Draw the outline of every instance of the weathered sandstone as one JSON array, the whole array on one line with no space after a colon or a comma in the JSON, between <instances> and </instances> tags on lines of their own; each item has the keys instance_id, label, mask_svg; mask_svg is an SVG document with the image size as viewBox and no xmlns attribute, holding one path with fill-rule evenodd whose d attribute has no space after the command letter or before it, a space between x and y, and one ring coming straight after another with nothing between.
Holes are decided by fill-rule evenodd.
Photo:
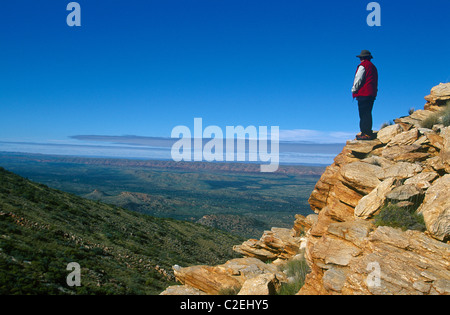
<instances>
[{"instance_id":1,"label":"weathered sandstone","mask_svg":"<svg viewBox=\"0 0 450 315\"><path fill-rule=\"evenodd\" d=\"M233 292L243 295L274 294L283 282L287 281L285 274L277 267L300 255L304 256L310 269L303 286L298 294L349 295L389 294L428 295L450 295L450 127L435 125L430 129L420 127L422 121L437 111L450 100L450 83L435 86L427 98L425 109L395 120L395 124L384 128L377 133L377 139L370 141L349 140L343 150L325 170L310 196L309 201L313 214L306 216L297 215L292 229L273 228L265 232L259 240L251 239L233 248L245 258L232 260L218 266L208 266L174 267L175 276L182 285L169 288L162 294L220 294L224 292ZM387 204L395 204L398 209L409 209L422 216L426 227L426 231L410 230L376 225L374 219Z\"/></svg>"}]
</instances>

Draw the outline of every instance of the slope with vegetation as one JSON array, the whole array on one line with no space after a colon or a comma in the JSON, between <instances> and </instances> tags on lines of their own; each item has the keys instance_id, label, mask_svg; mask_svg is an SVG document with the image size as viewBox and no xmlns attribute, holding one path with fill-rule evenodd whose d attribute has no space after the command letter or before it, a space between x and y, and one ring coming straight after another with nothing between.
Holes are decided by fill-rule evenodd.
<instances>
[{"instance_id":1,"label":"slope with vegetation","mask_svg":"<svg viewBox=\"0 0 450 315\"><path fill-rule=\"evenodd\" d=\"M182 166L172 161L150 161L92 158L82 158L16 153L0 153L0 165L17 174L56 189L75 194L84 198L102 202L149 215L201 223L246 237L259 237L264 230L271 226L289 227L296 213L306 215L311 213L307 199L325 167L281 166L277 173L262 173L243 163L234 163L226 168L222 163L194 162L190 167L187 161ZM205 216L213 216L213 220L204 220Z\"/></svg>"},{"instance_id":2,"label":"slope with vegetation","mask_svg":"<svg viewBox=\"0 0 450 315\"><path fill-rule=\"evenodd\" d=\"M174 263L193 264L214 264L236 256L231 249L233 245L241 241L239 237L201 225L169 219L156 218L98 202L89 200L33 182L0 168L0 294L156 294L173 282L174 278L170 268ZM81 287L69 287L65 281L69 273L66 269L69 262L77 262L81 268Z\"/></svg>"}]
</instances>

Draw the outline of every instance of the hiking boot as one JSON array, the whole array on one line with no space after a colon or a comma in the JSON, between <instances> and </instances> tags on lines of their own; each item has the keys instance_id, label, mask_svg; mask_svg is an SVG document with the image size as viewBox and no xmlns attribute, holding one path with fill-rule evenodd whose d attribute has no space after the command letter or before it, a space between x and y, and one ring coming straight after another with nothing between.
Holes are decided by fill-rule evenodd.
<instances>
[{"instance_id":1,"label":"hiking boot","mask_svg":"<svg viewBox=\"0 0 450 315\"><path fill-rule=\"evenodd\" d=\"M366 134L360 134L362 135L357 135L356 138L358 140L371 140L375 139L374 135L371 136Z\"/></svg>"}]
</instances>

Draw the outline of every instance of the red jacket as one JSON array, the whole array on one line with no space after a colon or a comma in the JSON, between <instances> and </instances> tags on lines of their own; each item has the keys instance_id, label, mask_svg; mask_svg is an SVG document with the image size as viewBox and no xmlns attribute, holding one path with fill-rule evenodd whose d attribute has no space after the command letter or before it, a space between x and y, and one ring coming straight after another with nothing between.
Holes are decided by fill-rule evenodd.
<instances>
[{"instance_id":1,"label":"red jacket","mask_svg":"<svg viewBox=\"0 0 450 315\"><path fill-rule=\"evenodd\" d=\"M363 66L365 69L365 77L364 82L360 89L354 93L353 92L353 97L366 96L371 96L375 97L377 96L378 88L378 73L377 69L370 60L363 60L359 66Z\"/></svg>"}]
</instances>

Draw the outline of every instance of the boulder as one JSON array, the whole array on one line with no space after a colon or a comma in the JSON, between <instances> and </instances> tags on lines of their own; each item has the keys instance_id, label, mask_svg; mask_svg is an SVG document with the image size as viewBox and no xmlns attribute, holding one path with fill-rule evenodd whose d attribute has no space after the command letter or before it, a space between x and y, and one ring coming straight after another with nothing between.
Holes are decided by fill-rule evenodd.
<instances>
[{"instance_id":1,"label":"boulder","mask_svg":"<svg viewBox=\"0 0 450 315\"><path fill-rule=\"evenodd\" d=\"M339 201L353 208L357 205L360 200L364 195L363 193L359 192L349 185L342 181L340 181L335 184L334 189L330 193L328 203L331 209L336 206L336 201ZM351 210L351 214L353 214L353 210Z\"/></svg>"},{"instance_id":2,"label":"boulder","mask_svg":"<svg viewBox=\"0 0 450 315\"><path fill-rule=\"evenodd\" d=\"M366 163L362 162L352 162L354 163L347 164L342 167L340 172L345 182L350 186L367 194L373 189L380 183L379 177L382 172L382 168L379 166Z\"/></svg>"},{"instance_id":3,"label":"boulder","mask_svg":"<svg viewBox=\"0 0 450 315\"><path fill-rule=\"evenodd\" d=\"M417 145L422 146L431 144L428 138L428 137L424 134L429 133L430 129L424 128L419 128L419 134L421 135L413 144L413 145Z\"/></svg>"},{"instance_id":4,"label":"boulder","mask_svg":"<svg viewBox=\"0 0 450 315\"><path fill-rule=\"evenodd\" d=\"M409 145L414 143L419 137L419 133L418 128L414 128L410 130L405 132L400 133L393 137L389 143L388 142L387 147L399 145Z\"/></svg>"},{"instance_id":5,"label":"boulder","mask_svg":"<svg viewBox=\"0 0 450 315\"><path fill-rule=\"evenodd\" d=\"M423 121L424 120L426 120L429 116L434 114L434 112L433 111L425 110L416 110L409 116L410 118L415 120L419 122L419 123Z\"/></svg>"},{"instance_id":6,"label":"boulder","mask_svg":"<svg viewBox=\"0 0 450 315\"><path fill-rule=\"evenodd\" d=\"M302 215L296 214L294 224L291 235L294 237L300 237L306 234L317 221L317 217L319 217L315 214L311 214L307 216L306 217Z\"/></svg>"},{"instance_id":7,"label":"boulder","mask_svg":"<svg viewBox=\"0 0 450 315\"><path fill-rule=\"evenodd\" d=\"M242 244L233 247L233 250L247 257L254 257L264 261L272 261L279 258L282 259L287 259L297 254L299 250L302 240L302 238L297 236L296 230L281 228L272 228L271 231L265 231L260 240L253 239L246 241Z\"/></svg>"},{"instance_id":8,"label":"boulder","mask_svg":"<svg viewBox=\"0 0 450 315\"><path fill-rule=\"evenodd\" d=\"M327 207L326 215L331 217L333 220L341 222L343 221L354 220L354 206L350 205L346 203L342 200L342 196L335 195L336 191L333 191L331 194L330 200ZM362 196L363 195L359 195L359 199L356 200L356 204Z\"/></svg>"},{"instance_id":9,"label":"boulder","mask_svg":"<svg viewBox=\"0 0 450 315\"><path fill-rule=\"evenodd\" d=\"M264 275L273 276L275 283L287 282L285 275L279 271L277 267L263 262L259 259L246 257L248 258L239 258L231 260L222 265L214 266L209 266L201 265L182 268L178 266L174 266L174 272L176 279L184 285L201 291L209 295L215 295L230 292L238 292L242 289L243 285L247 280ZM166 290L166 295L172 292Z\"/></svg>"},{"instance_id":10,"label":"boulder","mask_svg":"<svg viewBox=\"0 0 450 315\"><path fill-rule=\"evenodd\" d=\"M240 290L242 284L242 280L232 274L233 271L218 267L201 265L174 269L174 273L177 280L183 284L197 289L211 295L216 295L224 291Z\"/></svg>"},{"instance_id":11,"label":"boulder","mask_svg":"<svg viewBox=\"0 0 450 315\"><path fill-rule=\"evenodd\" d=\"M382 180L388 178L394 177L398 179L404 179L412 177L421 172L422 172L423 168L420 164L416 163L402 162L397 162L391 166L384 168L383 168L381 176L379 178Z\"/></svg>"},{"instance_id":12,"label":"boulder","mask_svg":"<svg viewBox=\"0 0 450 315\"><path fill-rule=\"evenodd\" d=\"M240 245L233 246L233 250L238 253L248 257L252 257L257 258L263 261L272 261L278 258L277 252L267 249L264 243L259 240L253 239L249 239Z\"/></svg>"},{"instance_id":13,"label":"boulder","mask_svg":"<svg viewBox=\"0 0 450 315\"><path fill-rule=\"evenodd\" d=\"M301 240L300 238L292 236L292 230L284 228L272 228L271 231L266 231L263 235L260 240L268 248L272 249L278 253L278 258L287 259L297 254L300 246Z\"/></svg>"},{"instance_id":14,"label":"boulder","mask_svg":"<svg viewBox=\"0 0 450 315\"><path fill-rule=\"evenodd\" d=\"M188 296L203 295L207 295L206 293L202 291L187 285L175 285L167 288L167 289L160 293L160 295L172 295L176 296L178 295L182 296L186 295Z\"/></svg>"},{"instance_id":15,"label":"boulder","mask_svg":"<svg viewBox=\"0 0 450 315\"><path fill-rule=\"evenodd\" d=\"M406 154L407 154L415 152L423 148L419 145L415 144L411 144L409 145L403 145L389 146L383 149L382 153L382 157L391 160L395 161L399 161L403 159L400 158ZM425 154L426 157L429 154Z\"/></svg>"},{"instance_id":16,"label":"boulder","mask_svg":"<svg viewBox=\"0 0 450 315\"><path fill-rule=\"evenodd\" d=\"M346 270L347 269L336 267L331 267L331 268L325 271L322 278L324 289L328 291L329 292L341 292L346 282L348 276Z\"/></svg>"},{"instance_id":17,"label":"boulder","mask_svg":"<svg viewBox=\"0 0 450 315\"><path fill-rule=\"evenodd\" d=\"M442 128L441 133L441 135L443 139L443 147L441 151L440 156L442 162L447 173L450 173L450 126L448 127Z\"/></svg>"},{"instance_id":18,"label":"boulder","mask_svg":"<svg viewBox=\"0 0 450 315\"><path fill-rule=\"evenodd\" d=\"M339 166L353 162L359 161L360 159L356 157L355 156L350 149L346 146L345 146L342 152L335 157L334 160L334 165Z\"/></svg>"},{"instance_id":19,"label":"boulder","mask_svg":"<svg viewBox=\"0 0 450 315\"><path fill-rule=\"evenodd\" d=\"M281 286L278 280L274 274L262 274L254 277L245 281L241 289L237 295L276 295L277 289Z\"/></svg>"},{"instance_id":20,"label":"boulder","mask_svg":"<svg viewBox=\"0 0 450 315\"><path fill-rule=\"evenodd\" d=\"M429 141L431 145L440 150L442 150L443 149L444 141L443 137L433 132L431 132L425 134Z\"/></svg>"},{"instance_id":21,"label":"boulder","mask_svg":"<svg viewBox=\"0 0 450 315\"><path fill-rule=\"evenodd\" d=\"M377 133L377 137L380 141L381 143L386 144L391 141L394 137L402 132L403 132L403 128L398 124L394 124L386 127L382 129Z\"/></svg>"},{"instance_id":22,"label":"boulder","mask_svg":"<svg viewBox=\"0 0 450 315\"><path fill-rule=\"evenodd\" d=\"M358 154L367 154L372 151L377 147L383 144L382 143L379 139L373 139L375 140L364 141L358 140L348 141L345 148L351 151L353 155Z\"/></svg>"},{"instance_id":23,"label":"boulder","mask_svg":"<svg viewBox=\"0 0 450 315\"><path fill-rule=\"evenodd\" d=\"M413 184L422 189L426 189L430 187L432 182L437 178L440 176L435 172L422 172L408 179L403 183L406 184Z\"/></svg>"},{"instance_id":24,"label":"boulder","mask_svg":"<svg viewBox=\"0 0 450 315\"><path fill-rule=\"evenodd\" d=\"M258 259L250 257L243 258L238 258L227 261L226 263L217 267L220 269L226 270L234 276L240 278L241 283L258 275L265 274L275 274L275 275L279 281L284 282L286 281L285 275L273 264L268 264Z\"/></svg>"},{"instance_id":25,"label":"boulder","mask_svg":"<svg viewBox=\"0 0 450 315\"><path fill-rule=\"evenodd\" d=\"M384 169L391 166L395 165L395 162L387 159L381 156L370 156L360 161L366 163L382 167Z\"/></svg>"},{"instance_id":26,"label":"boulder","mask_svg":"<svg viewBox=\"0 0 450 315\"><path fill-rule=\"evenodd\" d=\"M367 195L362 198L359 202L355 209L354 214L357 217L366 219L371 217L378 212L384 204L386 200L386 195L394 188L395 178L390 177L382 182L371 192Z\"/></svg>"},{"instance_id":27,"label":"boulder","mask_svg":"<svg viewBox=\"0 0 450 315\"><path fill-rule=\"evenodd\" d=\"M367 220L363 220L359 219L354 221L344 222L339 222L330 224L327 230L327 233L338 237L354 244L358 247L363 247L366 241L366 239L374 228L373 224Z\"/></svg>"},{"instance_id":28,"label":"boulder","mask_svg":"<svg viewBox=\"0 0 450 315\"><path fill-rule=\"evenodd\" d=\"M450 83L440 83L439 85L432 88L430 93L431 94L424 97L427 102L424 107L426 109L432 110L436 110L436 107L442 106L446 104L446 101L450 100Z\"/></svg>"},{"instance_id":29,"label":"boulder","mask_svg":"<svg viewBox=\"0 0 450 315\"><path fill-rule=\"evenodd\" d=\"M396 161L414 162L418 162L423 161L427 159L431 156L430 153L424 152L405 152L407 153L400 154L394 157L393 160Z\"/></svg>"},{"instance_id":30,"label":"boulder","mask_svg":"<svg viewBox=\"0 0 450 315\"><path fill-rule=\"evenodd\" d=\"M424 201L418 210L419 213L422 213L428 232L435 238L442 241L449 238L450 234L450 174L446 174L445 176L435 181L431 187L427 190Z\"/></svg>"},{"instance_id":31,"label":"boulder","mask_svg":"<svg viewBox=\"0 0 450 315\"><path fill-rule=\"evenodd\" d=\"M385 195L385 199L393 201L395 202L402 201L418 201L423 194L423 190L419 188L414 184L407 184L394 188L392 191Z\"/></svg>"},{"instance_id":32,"label":"boulder","mask_svg":"<svg viewBox=\"0 0 450 315\"><path fill-rule=\"evenodd\" d=\"M353 258L361 254L362 252L360 248L354 244L349 242L343 241L341 238L331 235L327 235L322 237L319 242L316 243L313 248L310 249L311 256L320 261L322 265L330 265L347 266L351 262Z\"/></svg>"},{"instance_id":33,"label":"boulder","mask_svg":"<svg viewBox=\"0 0 450 315\"><path fill-rule=\"evenodd\" d=\"M446 166L443 161L442 159L442 155L438 156L437 156L427 159L425 162L426 166L437 172L445 172L446 168Z\"/></svg>"},{"instance_id":34,"label":"boulder","mask_svg":"<svg viewBox=\"0 0 450 315\"><path fill-rule=\"evenodd\" d=\"M311 228L309 232L310 235L316 237L321 237L327 230L330 224L338 221L330 214L331 210L327 205L326 207L321 210L318 215L317 221ZM311 239L312 238L308 238L308 243Z\"/></svg>"},{"instance_id":35,"label":"boulder","mask_svg":"<svg viewBox=\"0 0 450 315\"><path fill-rule=\"evenodd\" d=\"M418 111L414 111L411 115L404 117L400 118L397 120L395 120L399 123L400 122L412 125L413 127L420 128L421 126L422 121L424 120L434 113L434 111L428 110L416 110Z\"/></svg>"}]
</instances>

